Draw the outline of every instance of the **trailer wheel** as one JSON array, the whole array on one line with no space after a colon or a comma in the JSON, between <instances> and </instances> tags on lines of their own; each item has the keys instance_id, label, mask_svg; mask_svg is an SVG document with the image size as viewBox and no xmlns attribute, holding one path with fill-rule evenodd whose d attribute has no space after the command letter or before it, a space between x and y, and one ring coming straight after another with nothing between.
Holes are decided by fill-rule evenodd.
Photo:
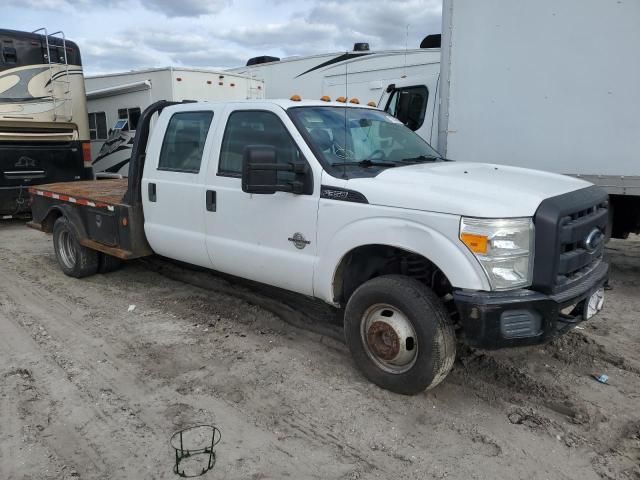
<instances>
[{"instance_id":1,"label":"trailer wheel","mask_svg":"<svg viewBox=\"0 0 640 480\"><path fill-rule=\"evenodd\" d=\"M75 232L66 217L61 217L56 220L53 230L53 240L56 257L62 270L66 275L77 278L81 278L97 273L99 262L99 256L97 252L81 245Z\"/></svg>"},{"instance_id":2,"label":"trailer wheel","mask_svg":"<svg viewBox=\"0 0 640 480\"><path fill-rule=\"evenodd\" d=\"M115 271L120 268L122 264L122 260L114 256L103 253L99 253L99 259L98 272L102 274L109 273Z\"/></svg>"},{"instance_id":3,"label":"trailer wheel","mask_svg":"<svg viewBox=\"0 0 640 480\"><path fill-rule=\"evenodd\" d=\"M448 314L439 298L427 287L415 279L399 275L389 275L374 278L363 284L353 293L346 307L344 324L346 341L356 364L368 379L379 386L400 394L413 395L438 385L449 373L455 360L456 348L455 333Z\"/></svg>"}]
</instances>

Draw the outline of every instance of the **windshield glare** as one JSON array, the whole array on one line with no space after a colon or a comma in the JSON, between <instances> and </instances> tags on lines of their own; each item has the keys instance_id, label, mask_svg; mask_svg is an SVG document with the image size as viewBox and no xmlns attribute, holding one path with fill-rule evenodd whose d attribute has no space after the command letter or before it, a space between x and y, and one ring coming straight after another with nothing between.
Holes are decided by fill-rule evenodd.
<instances>
[{"instance_id":1,"label":"windshield glare","mask_svg":"<svg viewBox=\"0 0 640 480\"><path fill-rule=\"evenodd\" d=\"M293 108L288 110L299 128L304 129L303 133L313 149L322 156L325 163L335 166L349 164L367 163L371 162L391 166L423 161L432 161L441 157L429 144L395 118L381 111L361 108L335 107L305 107Z\"/></svg>"}]
</instances>

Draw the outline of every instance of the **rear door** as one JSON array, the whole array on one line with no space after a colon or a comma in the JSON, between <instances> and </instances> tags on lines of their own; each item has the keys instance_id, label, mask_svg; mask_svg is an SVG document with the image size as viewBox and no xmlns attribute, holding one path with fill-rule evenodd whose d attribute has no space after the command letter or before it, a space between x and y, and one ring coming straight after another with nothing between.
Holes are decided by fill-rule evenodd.
<instances>
[{"instance_id":1,"label":"rear door","mask_svg":"<svg viewBox=\"0 0 640 480\"><path fill-rule=\"evenodd\" d=\"M282 108L269 104L239 104L234 108L230 106L221 124L211 159L207 180L207 189L215 198L215 207L206 211L207 246L214 269L234 275L309 295L313 293L313 269L317 251L316 232L320 185L320 167L307 161L312 154ZM272 194L248 194L241 190L241 176L243 151L247 145L269 145L275 148L278 162L308 163L314 175L314 192L308 195L279 192ZM280 172L284 177L291 172Z\"/></svg>"},{"instance_id":2,"label":"rear door","mask_svg":"<svg viewBox=\"0 0 640 480\"><path fill-rule=\"evenodd\" d=\"M205 231L203 218L206 200L204 182L206 171L206 159L211 148L212 127L216 114L215 107L207 105L189 105L178 109L168 109L160 118L156 126L157 132L164 132L162 140L153 138L149 146L142 182L142 195L145 220L145 233L152 248L158 254L189 263L210 268L210 262L205 243Z\"/></svg>"}]
</instances>

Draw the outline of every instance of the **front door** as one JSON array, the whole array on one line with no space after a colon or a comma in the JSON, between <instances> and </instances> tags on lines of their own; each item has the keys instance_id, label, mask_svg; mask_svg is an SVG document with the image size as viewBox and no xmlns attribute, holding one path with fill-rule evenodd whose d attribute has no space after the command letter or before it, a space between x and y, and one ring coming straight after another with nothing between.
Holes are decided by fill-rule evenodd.
<instances>
[{"instance_id":1,"label":"front door","mask_svg":"<svg viewBox=\"0 0 640 480\"><path fill-rule=\"evenodd\" d=\"M234 275L310 295L313 293L313 268L316 252L316 226L319 195L319 183L314 181L314 193L309 195L298 195L286 192L277 192L273 194L249 194L242 191L241 186L242 157L245 147L249 145L270 145L275 148L278 162L307 162L297 142L289 132L296 130L284 111L266 105L264 109L230 109L222 137L215 145L221 144L220 150L211 158L206 187L216 199L215 211L207 211L205 215L206 221L207 247L214 269ZM283 179L290 172L281 172Z\"/></svg>"},{"instance_id":2,"label":"front door","mask_svg":"<svg viewBox=\"0 0 640 480\"><path fill-rule=\"evenodd\" d=\"M142 195L145 220L145 233L152 248L158 254L200 266L211 267L206 248L204 220L206 201L204 182L206 171L206 165L202 158L207 158L211 142L209 132L214 113L211 108L204 110L194 106L193 110L176 112L169 118L161 118L156 128L165 133L162 143L156 142L149 147L142 182Z\"/></svg>"}]
</instances>

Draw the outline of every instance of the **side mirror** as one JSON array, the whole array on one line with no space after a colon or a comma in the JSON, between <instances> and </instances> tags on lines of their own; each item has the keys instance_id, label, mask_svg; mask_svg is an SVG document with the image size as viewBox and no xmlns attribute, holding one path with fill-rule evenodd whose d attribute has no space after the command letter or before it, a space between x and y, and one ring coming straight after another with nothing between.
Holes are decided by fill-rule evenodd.
<instances>
[{"instance_id":1,"label":"side mirror","mask_svg":"<svg viewBox=\"0 0 640 480\"><path fill-rule=\"evenodd\" d=\"M278 191L290 192L296 194L310 194L313 190L313 184L310 169L306 163L278 163L276 151L273 146L265 145L250 145L245 148L243 153L242 176L242 190L247 193L264 194L272 194ZM291 181L281 181L277 172L292 172Z\"/></svg>"}]
</instances>

